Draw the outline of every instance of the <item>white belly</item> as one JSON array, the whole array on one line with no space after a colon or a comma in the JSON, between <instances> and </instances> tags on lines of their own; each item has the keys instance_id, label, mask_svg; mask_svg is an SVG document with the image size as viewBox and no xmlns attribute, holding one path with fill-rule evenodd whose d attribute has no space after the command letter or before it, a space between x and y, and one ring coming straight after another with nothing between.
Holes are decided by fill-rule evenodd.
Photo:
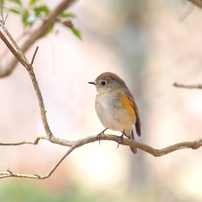
<instances>
[{"instance_id":1,"label":"white belly","mask_svg":"<svg viewBox=\"0 0 202 202\"><path fill-rule=\"evenodd\" d=\"M136 122L136 118L134 117L130 117L127 111L128 110L125 110L119 102L119 100L117 96L113 94L112 95L108 94L106 97L106 94L98 94L96 98L96 102L95 106L97 114L100 120L104 127L117 131L123 131L128 129L132 129L132 127L135 123Z\"/></svg>"}]
</instances>

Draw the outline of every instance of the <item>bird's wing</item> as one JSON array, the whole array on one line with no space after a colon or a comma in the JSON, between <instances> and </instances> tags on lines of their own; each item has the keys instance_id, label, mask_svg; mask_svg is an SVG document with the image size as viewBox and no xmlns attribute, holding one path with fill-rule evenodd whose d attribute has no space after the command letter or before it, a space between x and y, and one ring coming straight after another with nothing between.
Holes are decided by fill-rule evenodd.
<instances>
[{"instance_id":1,"label":"bird's wing","mask_svg":"<svg viewBox=\"0 0 202 202\"><path fill-rule=\"evenodd\" d=\"M141 136L141 124L139 112L138 108L134 99L128 88L127 88L128 90L126 91L125 89L123 92L127 97L130 101L133 108L136 114L137 120L135 124L136 130L138 136Z\"/></svg>"}]
</instances>

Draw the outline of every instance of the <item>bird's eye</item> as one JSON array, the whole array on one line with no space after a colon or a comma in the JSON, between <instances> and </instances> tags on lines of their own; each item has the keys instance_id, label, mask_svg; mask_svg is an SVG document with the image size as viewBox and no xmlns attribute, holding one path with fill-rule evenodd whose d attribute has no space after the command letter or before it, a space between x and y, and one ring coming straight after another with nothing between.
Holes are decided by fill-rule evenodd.
<instances>
[{"instance_id":1,"label":"bird's eye","mask_svg":"<svg viewBox=\"0 0 202 202\"><path fill-rule=\"evenodd\" d=\"M107 82L103 80L103 81L100 82L102 86L104 86L108 83Z\"/></svg>"}]
</instances>

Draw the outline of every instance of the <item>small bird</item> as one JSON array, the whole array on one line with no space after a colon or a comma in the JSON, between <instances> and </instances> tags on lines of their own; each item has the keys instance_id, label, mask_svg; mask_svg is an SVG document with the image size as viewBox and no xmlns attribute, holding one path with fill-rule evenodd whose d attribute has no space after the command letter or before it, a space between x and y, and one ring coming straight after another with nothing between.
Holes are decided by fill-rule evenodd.
<instances>
[{"instance_id":1,"label":"small bird","mask_svg":"<svg viewBox=\"0 0 202 202\"><path fill-rule=\"evenodd\" d=\"M132 126L135 124L136 132L138 136L141 136L141 125L139 113L137 106L133 97L130 91L123 80L115 74L110 72L106 72L101 74L96 78L95 82L87 82L96 86L97 93L95 101L95 109L98 117L103 125L106 129L104 130L110 129L116 131L121 131L123 135L130 139L135 140ZM134 147L130 147L131 151L135 154L137 153L137 148Z\"/></svg>"}]
</instances>

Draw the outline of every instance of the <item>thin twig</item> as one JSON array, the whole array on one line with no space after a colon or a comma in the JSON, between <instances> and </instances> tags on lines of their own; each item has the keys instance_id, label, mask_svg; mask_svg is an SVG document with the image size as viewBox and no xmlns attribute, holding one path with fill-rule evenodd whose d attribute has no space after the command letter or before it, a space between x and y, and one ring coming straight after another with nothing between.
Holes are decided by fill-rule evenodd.
<instances>
[{"instance_id":1,"label":"thin twig","mask_svg":"<svg viewBox=\"0 0 202 202\"><path fill-rule=\"evenodd\" d=\"M36 145L38 144L39 140L47 140L48 139L47 136L39 136L33 141L25 141L10 143L2 143L1 141L0 146L16 146L23 145L27 144Z\"/></svg>"},{"instance_id":2,"label":"thin twig","mask_svg":"<svg viewBox=\"0 0 202 202\"><path fill-rule=\"evenodd\" d=\"M50 177L53 173L58 167L67 156L77 147L75 146L74 146L70 147L70 148L65 154L52 168L45 176L42 176L42 180L43 179ZM41 180L41 177L40 178Z\"/></svg>"},{"instance_id":3,"label":"thin twig","mask_svg":"<svg viewBox=\"0 0 202 202\"><path fill-rule=\"evenodd\" d=\"M186 85L182 84L180 84L175 82L174 84L173 82L173 86L180 88L193 89L202 89L202 84Z\"/></svg>"},{"instance_id":4,"label":"thin twig","mask_svg":"<svg viewBox=\"0 0 202 202\"><path fill-rule=\"evenodd\" d=\"M32 63L30 64L32 68L33 64L33 63L36 55L39 48L38 45L35 50L34 54L32 58L31 62Z\"/></svg>"}]
</instances>

